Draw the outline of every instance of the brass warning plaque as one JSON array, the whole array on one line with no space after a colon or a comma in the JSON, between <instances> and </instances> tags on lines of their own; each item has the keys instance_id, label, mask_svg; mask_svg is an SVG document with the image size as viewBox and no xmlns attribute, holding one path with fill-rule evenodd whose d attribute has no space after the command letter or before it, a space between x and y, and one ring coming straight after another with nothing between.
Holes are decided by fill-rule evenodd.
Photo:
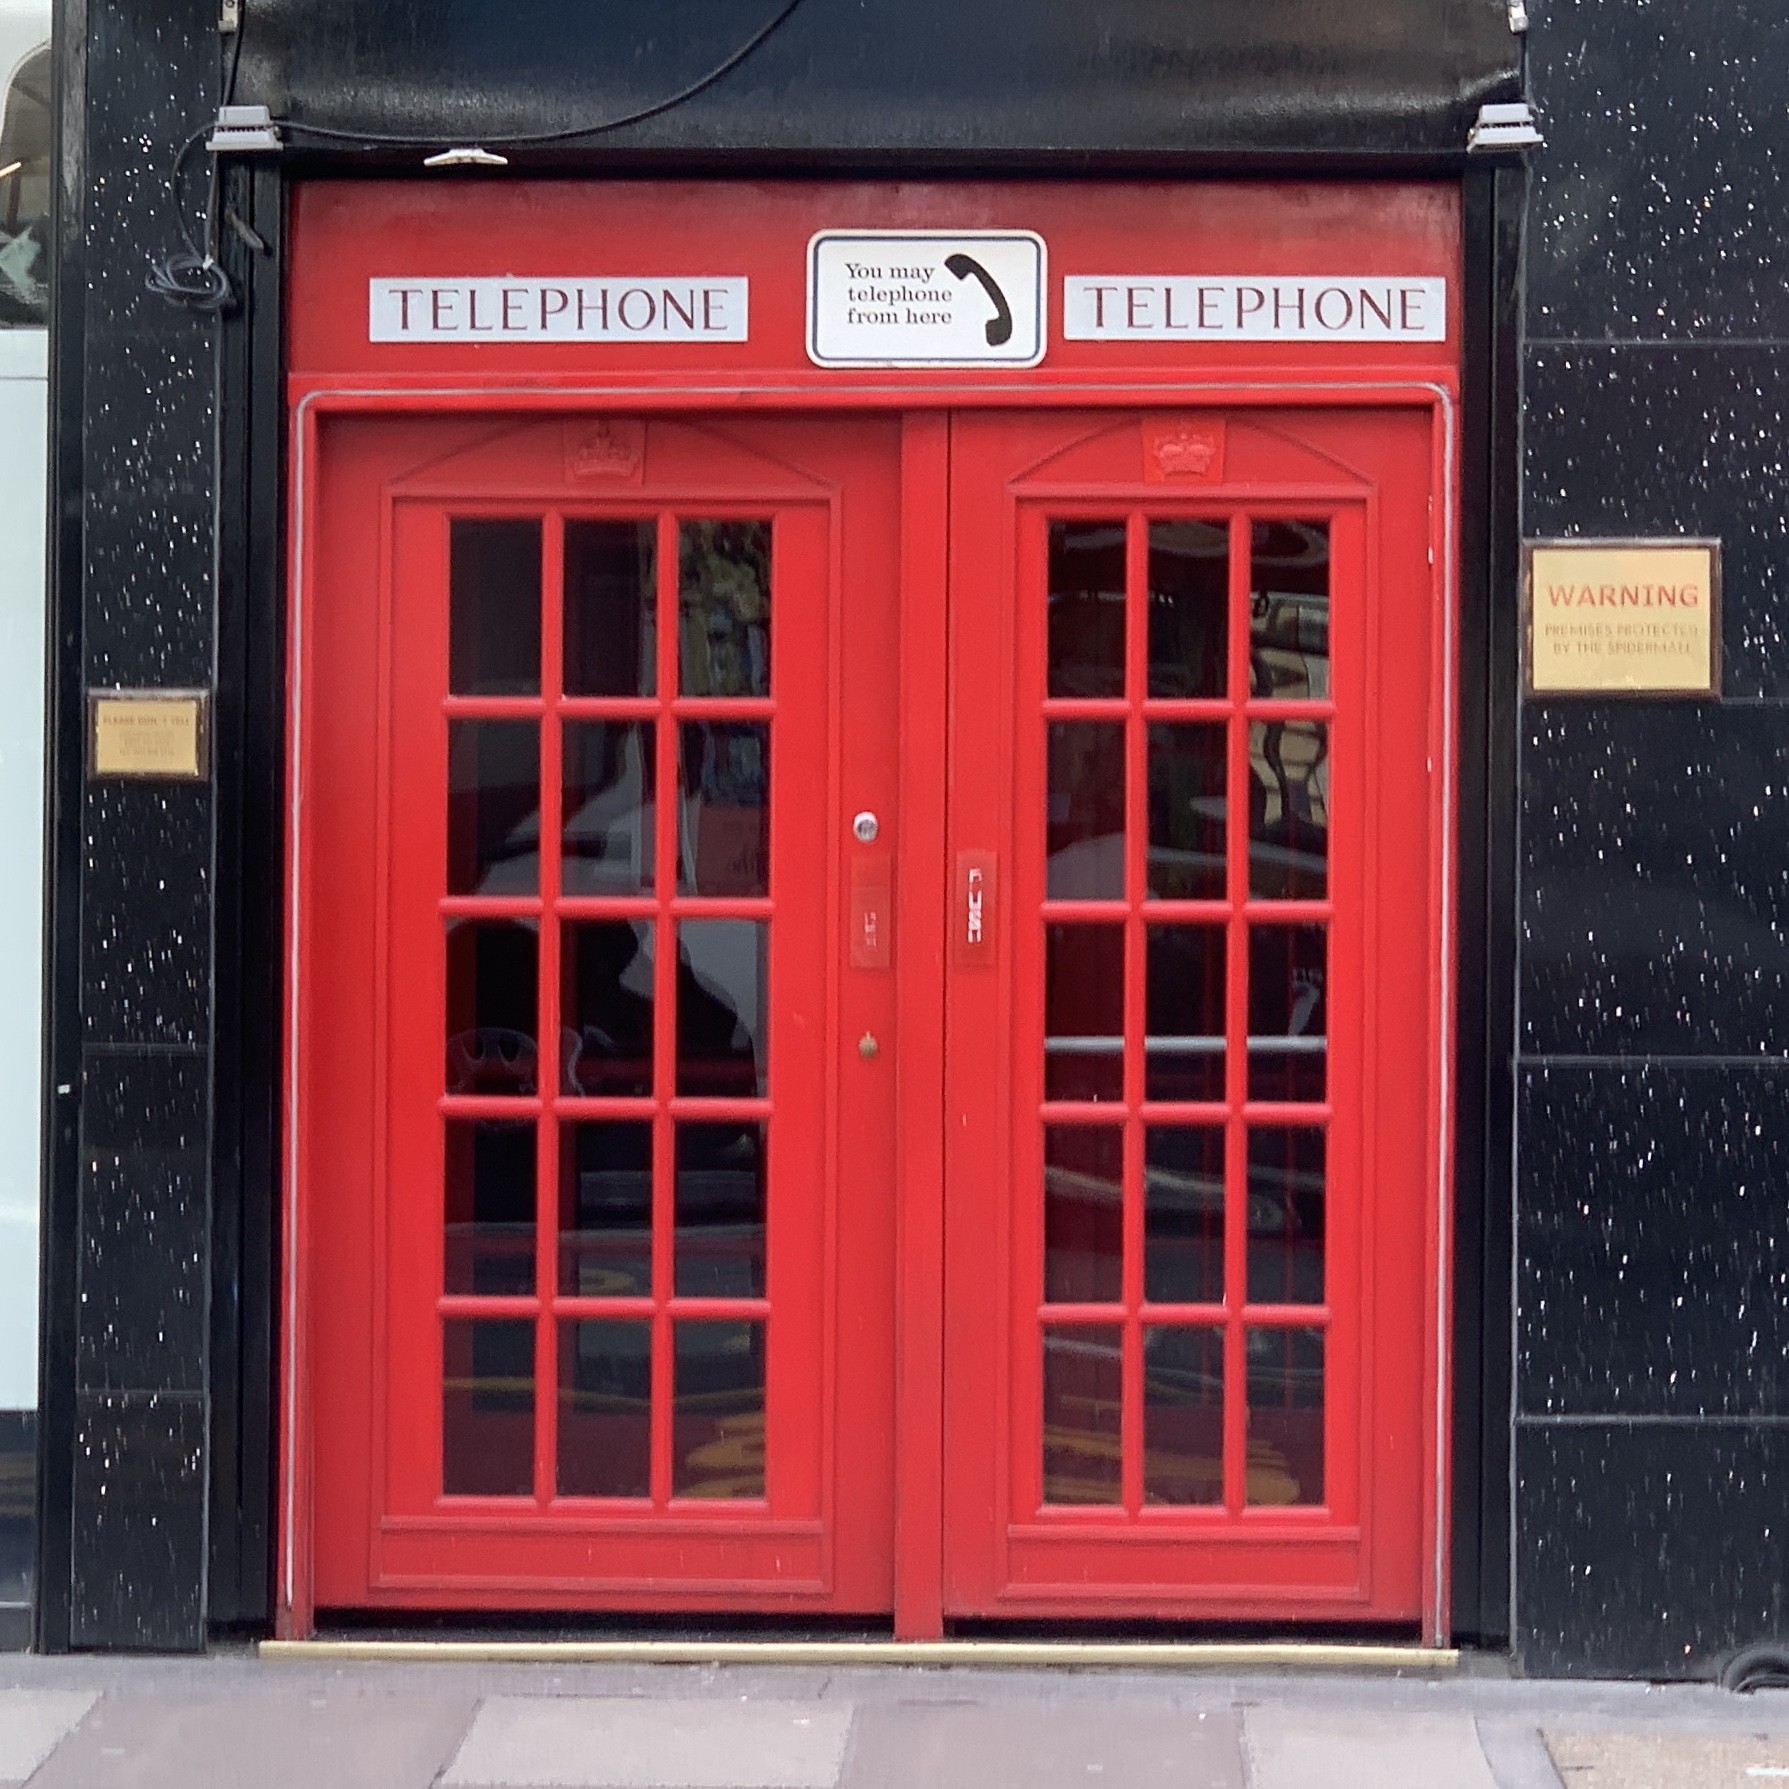
<instances>
[{"instance_id":1,"label":"brass warning plaque","mask_svg":"<svg viewBox=\"0 0 1789 1789\"><path fill-rule=\"evenodd\" d=\"M191 690L116 690L89 694L88 767L91 777L202 780L208 776L208 693Z\"/></svg>"},{"instance_id":2,"label":"brass warning plaque","mask_svg":"<svg viewBox=\"0 0 1789 1789\"><path fill-rule=\"evenodd\" d=\"M1716 540L1563 540L1530 542L1523 553L1527 692L1532 695L1663 696L1716 696L1720 689L1720 545Z\"/></svg>"}]
</instances>

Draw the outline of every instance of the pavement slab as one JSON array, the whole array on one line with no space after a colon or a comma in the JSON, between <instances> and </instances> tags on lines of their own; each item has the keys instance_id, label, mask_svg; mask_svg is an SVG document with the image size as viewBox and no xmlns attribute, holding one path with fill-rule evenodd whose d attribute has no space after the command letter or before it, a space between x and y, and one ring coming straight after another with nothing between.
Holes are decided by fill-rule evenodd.
<instances>
[{"instance_id":1,"label":"pavement slab","mask_svg":"<svg viewBox=\"0 0 1789 1789\"><path fill-rule=\"evenodd\" d=\"M1474 1719L1465 1713L1407 1714L1390 1723L1378 1712L1336 1710L1319 1713L1256 1707L1246 1711L1245 1729L1251 1789L1462 1789L1498 1789L1480 1744Z\"/></svg>"},{"instance_id":2,"label":"pavement slab","mask_svg":"<svg viewBox=\"0 0 1789 1789\"><path fill-rule=\"evenodd\" d=\"M1632 1733L1577 1733L1548 1730L1544 1736L1565 1789L1789 1789L1789 1737L1754 1735L1694 1736Z\"/></svg>"},{"instance_id":3,"label":"pavement slab","mask_svg":"<svg viewBox=\"0 0 1789 1789\"><path fill-rule=\"evenodd\" d=\"M70 1731L86 1716L98 1697L94 1690L37 1690L16 1688L0 1691L0 1784L20 1783L33 1775Z\"/></svg>"}]
</instances>

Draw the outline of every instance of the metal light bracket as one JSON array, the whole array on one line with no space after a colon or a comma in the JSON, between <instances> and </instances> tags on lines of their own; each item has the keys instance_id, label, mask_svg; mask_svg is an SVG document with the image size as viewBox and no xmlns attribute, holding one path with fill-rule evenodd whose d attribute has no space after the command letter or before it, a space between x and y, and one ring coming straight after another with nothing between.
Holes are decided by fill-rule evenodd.
<instances>
[{"instance_id":1,"label":"metal light bracket","mask_svg":"<svg viewBox=\"0 0 1789 1789\"><path fill-rule=\"evenodd\" d=\"M263 153L280 151L284 141L266 105L221 105L205 146L213 154Z\"/></svg>"},{"instance_id":2,"label":"metal light bracket","mask_svg":"<svg viewBox=\"0 0 1789 1789\"><path fill-rule=\"evenodd\" d=\"M1544 142L1530 107L1526 102L1481 105L1477 120L1468 135L1467 150L1475 154L1541 147Z\"/></svg>"}]
</instances>

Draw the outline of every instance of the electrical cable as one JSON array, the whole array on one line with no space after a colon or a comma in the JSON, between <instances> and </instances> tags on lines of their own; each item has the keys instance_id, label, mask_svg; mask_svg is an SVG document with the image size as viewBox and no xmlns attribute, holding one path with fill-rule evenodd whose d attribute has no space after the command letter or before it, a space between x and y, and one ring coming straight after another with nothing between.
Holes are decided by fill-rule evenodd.
<instances>
[{"instance_id":1,"label":"electrical cable","mask_svg":"<svg viewBox=\"0 0 1789 1789\"><path fill-rule=\"evenodd\" d=\"M147 290L174 306L208 312L222 311L234 297L233 285L217 259L215 226L218 172L214 158L208 183L204 248L194 240L188 225L181 193L181 182L186 160L214 127L209 122L192 132L184 141L166 177L166 193L184 247L152 263L146 278Z\"/></svg>"}]
</instances>

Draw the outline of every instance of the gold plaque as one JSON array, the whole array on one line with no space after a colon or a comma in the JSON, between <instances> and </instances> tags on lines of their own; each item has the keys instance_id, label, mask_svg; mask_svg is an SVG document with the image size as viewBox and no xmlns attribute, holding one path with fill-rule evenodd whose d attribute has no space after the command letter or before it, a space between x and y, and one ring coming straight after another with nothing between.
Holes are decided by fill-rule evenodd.
<instances>
[{"instance_id":1,"label":"gold plaque","mask_svg":"<svg viewBox=\"0 0 1789 1789\"><path fill-rule=\"evenodd\" d=\"M97 777L203 780L208 774L208 697L206 692L189 690L145 691L119 690L89 693L88 774Z\"/></svg>"},{"instance_id":2,"label":"gold plaque","mask_svg":"<svg viewBox=\"0 0 1789 1789\"><path fill-rule=\"evenodd\" d=\"M1720 548L1718 540L1562 540L1530 542L1524 548L1525 686L1528 695L1715 696L1720 690Z\"/></svg>"}]
</instances>

